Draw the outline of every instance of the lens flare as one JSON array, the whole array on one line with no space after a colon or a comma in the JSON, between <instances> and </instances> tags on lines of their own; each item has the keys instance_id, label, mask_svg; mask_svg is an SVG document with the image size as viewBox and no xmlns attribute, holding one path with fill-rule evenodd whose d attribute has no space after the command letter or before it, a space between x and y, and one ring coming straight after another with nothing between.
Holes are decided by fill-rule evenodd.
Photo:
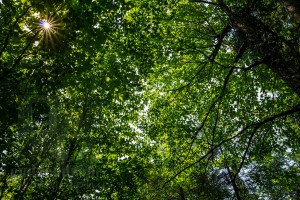
<instances>
[{"instance_id":1,"label":"lens flare","mask_svg":"<svg viewBox=\"0 0 300 200\"><path fill-rule=\"evenodd\" d=\"M43 29L47 29L46 30L51 28L51 24L47 21L46 20L42 20L40 23L40 24Z\"/></svg>"},{"instance_id":2,"label":"lens flare","mask_svg":"<svg viewBox=\"0 0 300 200\"><path fill-rule=\"evenodd\" d=\"M46 47L47 46L55 47L58 40L58 38L56 38L60 35L59 31L60 33L59 29L61 29L61 24L60 26L56 18L54 17L48 17L48 16L43 19L39 21L39 29L41 34L43 35L42 40Z\"/></svg>"}]
</instances>

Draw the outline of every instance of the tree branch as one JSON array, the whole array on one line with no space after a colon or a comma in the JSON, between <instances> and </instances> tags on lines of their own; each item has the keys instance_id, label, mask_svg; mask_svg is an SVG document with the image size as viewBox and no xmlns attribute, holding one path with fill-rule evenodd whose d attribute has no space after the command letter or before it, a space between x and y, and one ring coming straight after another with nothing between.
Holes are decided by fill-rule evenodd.
<instances>
[{"instance_id":1,"label":"tree branch","mask_svg":"<svg viewBox=\"0 0 300 200\"><path fill-rule=\"evenodd\" d=\"M208 118L208 117L215 106L217 102L221 102L222 99L224 95L229 79L233 72L233 68L231 68L224 81L223 87L221 92L217 99L215 100L209 108L202 123L202 124L193 135L192 139L187 155L184 160L188 157L190 152L192 148L192 146L199 132L201 131L205 124Z\"/></svg>"},{"instance_id":2,"label":"tree branch","mask_svg":"<svg viewBox=\"0 0 300 200\"><path fill-rule=\"evenodd\" d=\"M216 6L220 7L218 6L221 6L217 3L212 2L208 1L200 0L189 0L190 2L197 3L201 3L208 4Z\"/></svg>"},{"instance_id":3,"label":"tree branch","mask_svg":"<svg viewBox=\"0 0 300 200\"><path fill-rule=\"evenodd\" d=\"M242 162L241 162L237 172L235 173L234 178L235 179L241 170L244 164L246 157L247 154L251 145L251 143L255 134L260 127L269 122L271 122L278 118L287 116L288 115L298 112L300 112L300 105L298 105L292 108L292 109L281 113L268 118L267 118L261 122L255 124L254 127L254 128L250 136L248 141L247 146L243 155Z\"/></svg>"},{"instance_id":4,"label":"tree branch","mask_svg":"<svg viewBox=\"0 0 300 200\"><path fill-rule=\"evenodd\" d=\"M228 23L223 29L220 35L219 36L217 44L216 44L214 49L213 51L209 57L210 61L214 61L214 60L218 53L223 42L225 37L229 31L230 31L231 27Z\"/></svg>"},{"instance_id":5,"label":"tree branch","mask_svg":"<svg viewBox=\"0 0 300 200\"><path fill-rule=\"evenodd\" d=\"M212 137L211 148L215 147L214 146L215 135L216 129L218 125L219 115L219 111L218 109L217 113L213 129L212 133ZM212 159L211 158L212 162L214 158L214 155L212 151L211 157Z\"/></svg>"},{"instance_id":6,"label":"tree branch","mask_svg":"<svg viewBox=\"0 0 300 200\"><path fill-rule=\"evenodd\" d=\"M193 82L193 81L197 75L199 75L202 70L206 67L207 63L207 62L203 63L200 63L204 65L196 72L196 73L192 78L192 80L188 83L176 89L172 90L169 91L179 91L186 87L189 87Z\"/></svg>"},{"instance_id":7,"label":"tree branch","mask_svg":"<svg viewBox=\"0 0 300 200\"><path fill-rule=\"evenodd\" d=\"M60 188L60 185L63 179L63 174L65 170L68 166L70 162L70 160L76 150L78 146L78 137L80 132L84 125L84 121L85 121L88 110L88 95L87 93L84 97L84 104L82 109L82 113L80 118L78 127L75 133L75 138L71 138L71 139L67 155L61 165L60 169L59 176L56 181L51 195L51 199L56 199L58 193Z\"/></svg>"},{"instance_id":8,"label":"tree branch","mask_svg":"<svg viewBox=\"0 0 300 200\"><path fill-rule=\"evenodd\" d=\"M233 67L236 69L240 69L246 72L251 70L255 67L261 64L264 64L264 61L262 60L260 61L256 61L252 64L249 66L245 68L246 67Z\"/></svg>"},{"instance_id":9,"label":"tree branch","mask_svg":"<svg viewBox=\"0 0 300 200\"><path fill-rule=\"evenodd\" d=\"M231 171L229 167L226 159L225 158L225 162L224 162L226 170L227 170L229 178L235 193L235 195L237 199L237 200L241 200L242 199L239 192L239 189L235 181L234 175ZM221 149L222 151L222 148Z\"/></svg>"},{"instance_id":10,"label":"tree branch","mask_svg":"<svg viewBox=\"0 0 300 200\"><path fill-rule=\"evenodd\" d=\"M12 33L14 29L14 28L18 22L28 11L31 7L30 5L15 21L6 38L3 46L1 50L0 51L0 57L6 48L9 42L10 36Z\"/></svg>"},{"instance_id":11,"label":"tree branch","mask_svg":"<svg viewBox=\"0 0 300 200\"><path fill-rule=\"evenodd\" d=\"M22 59L26 51L32 43L32 42L37 35L39 34L40 30L35 33L35 34L25 47L21 53L15 61L11 68L7 70L6 69L0 77L0 81L1 81L12 72L17 65Z\"/></svg>"},{"instance_id":12,"label":"tree branch","mask_svg":"<svg viewBox=\"0 0 300 200\"><path fill-rule=\"evenodd\" d=\"M276 115L274 115L263 120L263 121L251 124L250 124L246 126L236 134L234 136L230 137L225 140L221 141L218 145L216 145L212 148L204 155L200 157L197 161L188 165L182 169L174 175L168 180L163 184L162 189L169 183L179 175L183 172L196 164L200 162L207 157L215 150L222 146L224 144L238 137L248 130L249 128L254 127L255 127L254 131L251 133L254 134L260 127L269 122L271 122L278 118L287 116L288 115L298 112L300 112L300 104L299 104L295 106L290 110L285 111ZM242 165L241 163L240 168Z\"/></svg>"}]
</instances>

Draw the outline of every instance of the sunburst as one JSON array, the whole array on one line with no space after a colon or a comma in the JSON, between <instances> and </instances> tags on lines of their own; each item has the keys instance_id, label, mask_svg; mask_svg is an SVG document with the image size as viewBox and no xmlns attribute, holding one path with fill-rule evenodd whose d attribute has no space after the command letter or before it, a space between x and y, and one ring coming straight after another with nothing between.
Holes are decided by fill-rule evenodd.
<instances>
[{"instance_id":1,"label":"sunburst","mask_svg":"<svg viewBox=\"0 0 300 200\"><path fill-rule=\"evenodd\" d=\"M59 34L60 25L59 24L55 18L51 17L47 17L44 19L40 20L39 25L40 29L39 27L40 32L43 34L43 39L45 43L46 46L51 45L53 48L55 45L55 41L57 38Z\"/></svg>"},{"instance_id":2,"label":"sunburst","mask_svg":"<svg viewBox=\"0 0 300 200\"><path fill-rule=\"evenodd\" d=\"M47 21L41 21L41 25L44 30L48 30L51 29L51 24Z\"/></svg>"}]
</instances>

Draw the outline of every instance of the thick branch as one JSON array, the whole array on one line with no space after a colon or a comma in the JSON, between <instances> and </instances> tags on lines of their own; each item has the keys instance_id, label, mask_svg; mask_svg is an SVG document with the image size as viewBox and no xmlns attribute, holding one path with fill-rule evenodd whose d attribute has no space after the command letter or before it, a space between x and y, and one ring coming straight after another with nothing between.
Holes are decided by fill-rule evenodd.
<instances>
[{"instance_id":1,"label":"thick branch","mask_svg":"<svg viewBox=\"0 0 300 200\"><path fill-rule=\"evenodd\" d=\"M227 170L230 181L234 190L235 195L237 199L237 200L241 200L242 199L240 195L239 189L237 185L234 177L235 177L231 170L230 169L228 165L226 159L224 164L225 164L226 171Z\"/></svg>"},{"instance_id":2,"label":"thick branch","mask_svg":"<svg viewBox=\"0 0 300 200\"><path fill-rule=\"evenodd\" d=\"M246 38L246 42L248 43L251 50L252 51L260 55L264 62L273 71L283 79L290 88L300 96L300 54L292 43L279 36L266 25L262 21L256 17L251 15L251 11L242 10L239 12L234 12L225 4L223 0L219 0L218 3L223 11L230 19L231 25L235 27L245 34Z\"/></svg>"},{"instance_id":3,"label":"thick branch","mask_svg":"<svg viewBox=\"0 0 300 200\"><path fill-rule=\"evenodd\" d=\"M28 7L15 21L6 38L3 46L1 50L0 51L0 57L8 45L10 37L10 36L12 33L14 29L14 28L18 22L28 11L31 7Z\"/></svg>"},{"instance_id":4,"label":"thick branch","mask_svg":"<svg viewBox=\"0 0 300 200\"><path fill-rule=\"evenodd\" d=\"M217 44L216 44L214 49L212 53L209 57L210 60L213 61L214 61L214 60L218 53L223 42L225 37L229 31L230 31L231 27L228 23L223 29L220 35L219 35Z\"/></svg>"},{"instance_id":5,"label":"thick branch","mask_svg":"<svg viewBox=\"0 0 300 200\"><path fill-rule=\"evenodd\" d=\"M185 198L184 191L182 187L179 187L179 190L180 200L185 200Z\"/></svg>"},{"instance_id":6,"label":"thick branch","mask_svg":"<svg viewBox=\"0 0 300 200\"><path fill-rule=\"evenodd\" d=\"M71 140L67 156L65 158L63 163L60 168L60 170L59 177L58 177L54 186L54 188L52 192L51 199L53 199L54 200L57 196L61 182L63 178L64 172L68 166L71 158L73 154L76 149L77 138Z\"/></svg>"},{"instance_id":7,"label":"thick branch","mask_svg":"<svg viewBox=\"0 0 300 200\"><path fill-rule=\"evenodd\" d=\"M63 178L64 172L68 166L71 158L73 155L78 146L78 138L77 138L84 124L84 120L85 121L88 109L88 102L87 104L88 99L88 95L85 95L83 108L81 118L80 117L79 125L75 134L75 138L71 139L69 147L68 152L60 168L60 171L59 176L56 181L52 192L51 199L55 200L57 196L59 191L59 188Z\"/></svg>"},{"instance_id":8,"label":"thick branch","mask_svg":"<svg viewBox=\"0 0 300 200\"><path fill-rule=\"evenodd\" d=\"M212 134L212 138L211 147L212 149L214 145L215 135L216 129L218 124L219 116L219 111L218 109L217 113L213 129ZM212 162L214 158L214 156L213 151L211 156Z\"/></svg>"},{"instance_id":9,"label":"thick branch","mask_svg":"<svg viewBox=\"0 0 300 200\"><path fill-rule=\"evenodd\" d=\"M282 7L283 5L289 13L290 12L293 16L294 14L294 16L299 23L300 21L300 5L299 1L295 0L281 0Z\"/></svg>"},{"instance_id":10,"label":"thick branch","mask_svg":"<svg viewBox=\"0 0 300 200\"><path fill-rule=\"evenodd\" d=\"M6 69L0 77L0 81L1 81L7 76L15 69L17 65L22 59L25 53L29 47L32 43L32 42L39 33L41 31L37 31L35 34L25 47L21 53L15 61L11 68L7 70Z\"/></svg>"},{"instance_id":11,"label":"thick branch","mask_svg":"<svg viewBox=\"0 0 300 200\"><path fill-rule=\"evenodd\" d=\"M248 153L249 149L251 145L251 143L255 134L260 127L269 122L271 122L278 118L287 116L288 115L298 112L300 112L300 105L298 105L292 108L292 109L281 113L268 118L267 118L261 122L257 123L253 125L254 127L253 131L252 131L248 141L247 146L243 155L243 157L239 167L237 171L234 176L235 179L237 175L238 175L242 168L245 162L247 153Z\"/></svg>"},{"instance_id":12,"label":"thick branch","mask_svg":"<svg viewBox=\"0 0 300 200\"><path fill-rule=\"evenodd\" d=\"M174 175L167 181L164 184L162 188L162 189L169 183L179 175L186 170L192 167L198 163L200 162L211 154L212 154L212 152L220 147L224 144L238 137L248 130L249 128L254 127L255 127L254 132L256 132L260 127L269 122L271 122L278 118L284 117L297 112L300 112L300 104L292 108L292 109L267 118L260 122L250 124L246 126L236 134L234 136L230 137L225 140L221 141L220 143L216 145L212 148L204 155L200 157L197 161L188 165L182 169Z\"/></svg>"},{"instance_id":13,"label":"thick branch","mask_svg":"<svg viewBox=\"0 0 300 200\"><path fill-rule=\"evenodd\" d=\"M255 61L254 63L249 66L245 68L246 67L233 67L236 69L240 69L246 72L251 70L255 67L261 64L264 64L264 61Z\"/></svg>"}]
</instances>

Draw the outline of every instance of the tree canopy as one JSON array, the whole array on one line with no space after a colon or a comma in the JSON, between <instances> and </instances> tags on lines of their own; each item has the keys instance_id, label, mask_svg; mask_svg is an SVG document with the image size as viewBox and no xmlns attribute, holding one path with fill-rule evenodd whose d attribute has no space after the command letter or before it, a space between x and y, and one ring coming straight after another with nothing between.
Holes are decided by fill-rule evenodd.
<instances>
[{"instance_id":1,"label":"tree canopy","mask_svg":"<svg viewBox=\"0 0 300 200\"><path fill-rule=\"evenodd\" d=\"M164 0L160 1L148 0L0 0L0 181L0 199L230 199L300 199L300 3L295 0L272 1L268 0Z\"/></svg>"}]
</instances>

